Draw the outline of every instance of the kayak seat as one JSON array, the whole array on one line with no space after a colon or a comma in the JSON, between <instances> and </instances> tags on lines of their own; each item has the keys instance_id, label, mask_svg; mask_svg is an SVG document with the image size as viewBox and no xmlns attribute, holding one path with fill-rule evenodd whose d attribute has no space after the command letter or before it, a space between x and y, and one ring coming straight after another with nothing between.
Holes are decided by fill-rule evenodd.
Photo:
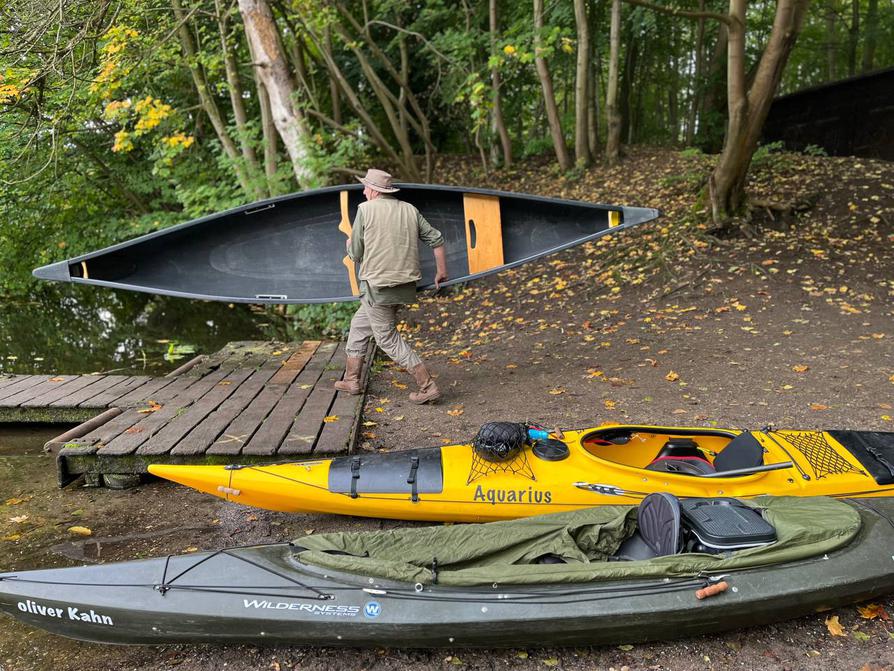
<instances>
[{"instance_id":1,"label":"kayak seat","mask_svg":"<svg viewBox=\"0 0 894 671\"><path fill-rule=\"evenodd\" d=\"M662 556L678 554L682 549L682 518L680 502L675 496L665 493L654 493L645 497L640 504L637 513L637 531L623 542L613 558L620 560L646 560Z\"/></svg>"},{"instance_id":2,"label":"kayak seat","mask_svg":"<svg viewBox=\"0 0 894 671\"><path fill-rule=\"evenodd\" d=\"M751 433L746 431L737 436L715 457L713 466L717 472L721 472L745 468L752 468L762 465L764 452L763 447Z\"/></svg>"},{"instance_id":3,"label":"kayak seat","mask_svg":"<svg viewBox=\"0 0 894 671\"><path fill-rule=\"evenodd\" d=\"M689 438L669 438L665 444L652 462L645 467L648 470L696 475L713 473L715 469L705 457L695 441Z\"/></svg>"}]
</instances>

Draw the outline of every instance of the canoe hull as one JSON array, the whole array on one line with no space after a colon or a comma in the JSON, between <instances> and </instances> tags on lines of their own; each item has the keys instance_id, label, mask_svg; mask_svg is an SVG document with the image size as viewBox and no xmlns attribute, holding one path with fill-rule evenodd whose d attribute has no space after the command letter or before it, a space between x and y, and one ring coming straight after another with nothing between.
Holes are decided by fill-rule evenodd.
<instances>
[{"instance_id":1,"label":"canoe hull","mask_svg":"<svg viewBox=\"0 0 894 671\"><path fill-rule=\"evenodd\" d=\"M494 471L475 456L470 445L456 445L299 462L246 466L196 466L185 464L152 464L148 472L236 503L283 512L328 513L409 520L479 522L524 517L601 505L636 504L650 492L667 491L681 497L752 497L764 494L799 496L872 497L894 496L894 484L876 475L835 438L840 432L802 431L752 432L763 447L765 464L792 462L791 468L733 477L701 478L690 475L652 471L643 468L658 452L667 435L689 436L718 451L741 430L619 425L564 432L569 455L561 461L542 460L531 447L526 447L515 460ZM592 447L592 436L604 431L619 431L628 429L638 436L626 444ZM863 435L894 450L894 433L851 432Z\"/></svg>"},{"instance_id":2,"label":"canoe hull","mask_svg":"<svg viewBox=\"0 0 894 671\"><path fill-rule=\"evenodd\" d=\"M611 644L675 638L773 622L884 595L894 590L894 528L889 520L894 511L894 501L880 498L872 504L885 515L859 507L864 526L853 542L830 555L768 568L743 571L724 577L732 588L724 594L699 602L693 592L705 583L692 579L621 581L535 587L504 586L473 589L427 587L418 592L412 585L337 574L295 562L288 545L272 545L151 560L0 575L0 611L33 625L72 638L107 643L251 643L408 647L523 646ZM323 599L298 584L308 585L332 598Z\"/></svg>"},{"instance_id":3,"label":"canoe hull","mask_svg":"<svg viewBox=\"0 0 894 671\"><path fill-rule=\"evenodd\" d=\"M287 304L354 301L356 290L344 261L346 233L339 229L340 222L352 222L363 197L360 183L305 192L252 204L164 229L111 247L36 269L33 274L39 278L191 298L232 302ZM599 205L487 190L454 187L408 184L401 186L400 198L417 206L445 238L452 283L469 281L654 219L660 215L655 209ZM420 241L421 289L433 286L435 267L431 252Z\"/></svg>"}]
</instances>

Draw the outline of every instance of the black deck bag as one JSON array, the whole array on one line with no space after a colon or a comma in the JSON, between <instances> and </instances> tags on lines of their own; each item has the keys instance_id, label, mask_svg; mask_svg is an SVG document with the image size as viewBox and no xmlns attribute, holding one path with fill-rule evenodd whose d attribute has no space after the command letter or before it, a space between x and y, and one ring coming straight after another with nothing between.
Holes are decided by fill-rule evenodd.
<instances>
[{"instance_id":1,"label":"black deck bag","mask_svg":"<svg viewBox=\"0 0 894 671\"><path fill-rule=\"evenodd\" d=\"M775 542L777 538L775 529L762 516L759 510L750 507L735 499L727 498L694 498L680 500L685 552L698 552L715 554L765 545Z\"/></svg>"}]
</instances>

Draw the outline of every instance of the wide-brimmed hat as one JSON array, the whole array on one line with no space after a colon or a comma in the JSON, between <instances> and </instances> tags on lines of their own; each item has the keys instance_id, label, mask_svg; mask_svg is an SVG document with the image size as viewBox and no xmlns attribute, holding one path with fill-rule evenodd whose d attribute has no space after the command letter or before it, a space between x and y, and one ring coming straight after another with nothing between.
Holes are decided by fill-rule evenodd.
<instances>
[{"instance_id":1,"label":"wide-brimmed hat","mask_svg":"<svg viewBox=\"0 0 894 671\"><path fill-rule=\"evenodd\" d=\"M384 171L372 168L369 168L365 177L358 177L357 179L366 186L382 193L394 193L400 190L394 187L392 183L392 175Z\"/></svg>"}]
</instances>

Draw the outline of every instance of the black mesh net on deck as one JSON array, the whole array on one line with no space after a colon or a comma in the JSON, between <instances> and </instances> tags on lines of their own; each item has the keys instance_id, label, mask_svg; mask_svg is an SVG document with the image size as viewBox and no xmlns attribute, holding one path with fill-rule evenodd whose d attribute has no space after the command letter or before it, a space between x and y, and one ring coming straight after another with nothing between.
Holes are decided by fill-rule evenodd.
<instances>
[{"instance_id":1,"label":"black mesh net on deck","mask_svg":"<svg viewBox=\"0 0 894 671\"><path fill-rule=\"evenodd\" d=\"M834 475L848 473L863 473L840 455L826 440L822 432L811 431L793 432L787 432L775 434L782 437L805 457L814 471L814 477L819 480L827 475Z\"/></svg>"},{"instance_id":2,"label":"black mesh net on deck","mask_svg":"<svg viewBox=\"0 0 894 671\"><path fill-rule=\"evenodd\" d=\"M473 449L471 466L467 484L495 473L509 473L533 480L537 480L528 461L524 446L527 439L527 428L524 424L507 422L490 422L482 426L472 443Z\"/></svg>"}]
</instances>

